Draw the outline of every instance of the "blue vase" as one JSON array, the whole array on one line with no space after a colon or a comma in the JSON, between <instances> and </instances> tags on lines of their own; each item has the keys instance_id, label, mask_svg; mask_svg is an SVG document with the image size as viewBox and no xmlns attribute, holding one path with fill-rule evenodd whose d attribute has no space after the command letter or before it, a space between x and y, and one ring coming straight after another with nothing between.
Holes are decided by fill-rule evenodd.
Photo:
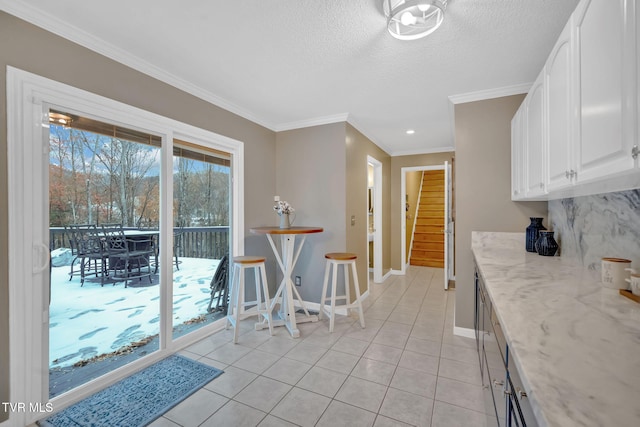
<instances>
[{"instance_id":1,"label":"blue vase","mask_svg":"<svg viewBox=\"0 0 640 427\"><path fill-rule=\"evenodd\" d=\"M558 249L558 245L554 238L554 231L540 231L540 235L538 239L535 244L536 249L539 255L546 256L554 256Z\"/></svg>"},{"instance_id":2,"label":"blue vase","mask_svg":"<svg viewBox=\"0 0 640 427\"><path fill-rule=\"evenodd\" d=\"M535 244L539 237L539 232L547 229L542 225L542 219L544 218L530 217L531 224L526 228L526 251L531 252L536 252Z\"/></svg>"}]
</instances>

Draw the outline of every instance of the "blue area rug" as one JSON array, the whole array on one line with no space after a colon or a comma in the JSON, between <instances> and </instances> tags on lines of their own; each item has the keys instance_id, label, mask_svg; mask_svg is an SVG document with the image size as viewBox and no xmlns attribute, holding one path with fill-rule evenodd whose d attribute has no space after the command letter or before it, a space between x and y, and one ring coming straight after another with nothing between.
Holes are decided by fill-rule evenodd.
<instances>
[{"instance_id":1,"label":"blue area rug","mask_svg":"<svg viewBox=\"0 0 640 427\"><path fill-rule=\"evenodd\" d=\"M179 355L172 355L73 405L63 410L59 413L39 423L42 427L124 427L146 426L206 384L221 374L223 371Z\"/></svg>"}]
</instances>

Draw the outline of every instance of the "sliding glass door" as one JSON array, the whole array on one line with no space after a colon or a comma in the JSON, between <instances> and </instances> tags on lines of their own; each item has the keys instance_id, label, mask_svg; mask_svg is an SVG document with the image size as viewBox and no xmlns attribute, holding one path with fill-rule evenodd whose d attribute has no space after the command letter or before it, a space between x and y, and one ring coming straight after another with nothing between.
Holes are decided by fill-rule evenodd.
<instances>
[{"instance_id":1,"label":"sliding glass door","mask_svg":"<svg viewBox=\"0 0 640 427\"><path fill-rule=\"evenodd\" d=\"M242 178L243 148L240 142L9 67L7 74L8 121L9 237L12 246L9 255L11 394L14 401L45 403L52 399L57 407L71 403L191 343L217 327L211 324L223 317L219 287L210 287L225 255L242 252ZM15 424L29 425L41 417L38 413L13 414ZM117 248L112 242L113 233L121 235L126 244Z\"/></svg>"},{"instance_id":2,"label":"sliding glass door","mask_svg":"<svg viewBox=\"0 0 640 427\"><path fill-rule=\"evenodd\" d=\"M159 349L160 285L157 255L162 239L158 232L160 193L160 137L62 111L53 110L49 110L49 213L51 260L51 279L49 317L49 396L54 397L122 366L132 359ZM110 248L104 229L120 228L127 241L127 248Z\"/></svg>"},{"instance_id":3,"label":"sliding glass door","mask_svg":"<svg viewBox=\"0 0 640 427\"><path fill-rule=\"evenodd\" d=\"M178 338L223 317L226 309L225 288L218 285L213 279L216 271L223 268L221 261L229 252L229 242L231 187L231 154L216 150L208 149L190 142L174 139L173 158L173 217L174 221L173 238L173 338Z\"/></svg>"}]
</instances>

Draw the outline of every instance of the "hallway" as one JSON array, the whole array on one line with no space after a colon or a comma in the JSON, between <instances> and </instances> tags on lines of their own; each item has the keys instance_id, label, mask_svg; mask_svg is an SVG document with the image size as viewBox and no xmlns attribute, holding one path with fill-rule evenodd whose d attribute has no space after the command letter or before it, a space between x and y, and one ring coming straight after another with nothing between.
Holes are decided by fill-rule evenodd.
<instances>
[{"instance_id":1,"label":"hallway","mask_svg":"<svg viewBox=\"0 0 640 427\"><path fill-rule=\"evenodd\" d=\"M328 333L328 321L301 324L301 339L291 339L283 328L276 328L273 338L265 331L253 331L254 317L242 322L239 344L231 344L232 330L218 332L180 353L222 369L226 372L155 421L152 426L354 426L482 426L486 424L475 340L452 335L456 289L442 290L442 269L410 266L406 276L392 276L381 284L371 283L371 293L365 304L366 328L362 330L354 317L337 318L334 334Z\"/></svg>"}]
</instances>

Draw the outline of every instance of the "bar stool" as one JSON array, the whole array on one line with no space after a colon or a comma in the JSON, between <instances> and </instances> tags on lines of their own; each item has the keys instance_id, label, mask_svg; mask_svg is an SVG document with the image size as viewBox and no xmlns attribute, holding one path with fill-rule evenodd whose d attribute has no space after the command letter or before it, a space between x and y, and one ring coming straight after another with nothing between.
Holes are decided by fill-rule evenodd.
<instances>
[{"instance_id":1,"label":"bar stool","mask_svg":"<svg viewBox=\"0 0 640 427\"><path fill-rule=\"evenodd\" d=\"M357 255L350 253L328 253L324 255L327 260L321 297L319 315L319 319L323 318L325 307L325 302L330 299L330 322L329 331L333 333L336 304L336 300L345 300L345 304L338 307L346 309L348 315L349 309L357 308L361 327L365 329L365 325L362 306L360 299L360 293L356 267L356 263ZM338 266L343 265L344 277L345 295L336 295ZM356 300L350 304L350 298L348 265L351 265L353 279L356 296ZM327 291L330 272L332 268L331 291L331 295L327 297Z\"/></svg>"},{"instance_id":2,"label":"bar stool","mask_svg":"<svg viewBox=\"0 0 640 427\"><path fill-rule=\"evenodd\" d=\"M249 305L256 305L258 316L263 318L261 322L268 321L269 331L273 336L272 320L269 293L266 277L265 258L256 256L237 256L232 259L234 264L233 279L231 285L231 292L225 329L228 329L229 325L233 325L234 329L234 343L238 342L238 323L240 319L240 308ZM253 268L255 280L256 301L244 301L245 279L245 271Z\"/></svg>"}]
</instances>

